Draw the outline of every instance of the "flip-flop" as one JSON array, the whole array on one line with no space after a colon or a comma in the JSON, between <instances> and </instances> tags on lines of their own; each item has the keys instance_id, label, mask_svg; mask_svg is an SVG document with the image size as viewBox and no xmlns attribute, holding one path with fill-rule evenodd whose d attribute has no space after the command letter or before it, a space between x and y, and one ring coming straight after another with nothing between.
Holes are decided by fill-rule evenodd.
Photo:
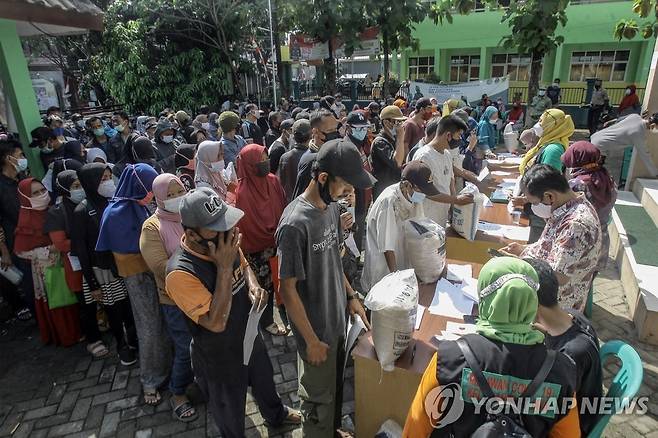
<instances>
[{"instance_id":1,"label":"flip-flop","mask_svg":"<svg viewBox=\"0 0 658 438\"><path fill-rule=\"evenodd\" d=\"M101 358L109 354L109 351L102 341L97 341L97 342L87 345L86 350L95 358Z\"/></svg>"},{"instance_id":2,"label":"flip-flop","mask_svg":"<svg viewBox=\"0 0 658 438\"><path fill-rule=\"evenodd\" d=\"M177 406L174 406L174 400L172 397L170 400L170 404L172 408L172 417L177 420L185 423L195 421L198 417L198 413L189 401L186 401ZM184 415L192 411L192 415L185 416Z\"/></svg>"},{"instance_id":3,"label":"flip-flop","mask_svg":"<svg viewBox=\"0 0 658 438\"><path fill-rule=\"evenodd\" d=\"M145 404L152 406L156 406L160 403L162 399L160 393L156 390L152 390L154 391L143 391L144 399ZM152 397L156 400L150 400L146 398L148 397Z\"/></svg>"},{"instance_id":4,"label":"flip-flop","mask_svg":"<svg viewBox=\"0 0 658 438\"><path fill-rule=\"evenodd\" d=\"M33 316L31 312L28 308L24 308L17 312L16 316L19 320L23 321L27 321L33 318Z\"/></svg>"}]
</instances>

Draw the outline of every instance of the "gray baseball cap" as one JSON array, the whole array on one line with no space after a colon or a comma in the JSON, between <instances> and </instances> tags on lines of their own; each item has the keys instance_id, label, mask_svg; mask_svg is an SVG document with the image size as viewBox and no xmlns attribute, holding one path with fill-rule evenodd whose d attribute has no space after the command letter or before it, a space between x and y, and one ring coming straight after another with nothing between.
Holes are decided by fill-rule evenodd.
<instances>
[{"instance_id":1,"label":"gray baseball cap","mask_svg":"<svg viewBox=\"0 0 658 438\"><path fill-rule=\"evenodd\" d=\"M244 215L243 211L228 205L210 188L205 187L201 187L192 190L187 194L183 198L180 211L182 225L190 228L201 229L203 228L221 232L229 230L236 226L237 224Z\"/></svg>"}]
</instances>

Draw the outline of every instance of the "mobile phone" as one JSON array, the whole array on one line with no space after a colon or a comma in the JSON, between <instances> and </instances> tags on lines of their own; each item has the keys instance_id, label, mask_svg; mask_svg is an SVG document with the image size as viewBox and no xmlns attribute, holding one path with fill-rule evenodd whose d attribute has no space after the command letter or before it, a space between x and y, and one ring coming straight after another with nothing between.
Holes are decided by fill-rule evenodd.
<instances>
[{"instance_id":1,"label":"mobile phone","mask_svg":"<svg viewBox=\"0 0 658 438\"><path fill-rule=\"evenodd\" d=\"M487 251L488 254L492 257L504 257L505 255L499 251L493 248L489 248Z\"/></svg>"}]
</instances>

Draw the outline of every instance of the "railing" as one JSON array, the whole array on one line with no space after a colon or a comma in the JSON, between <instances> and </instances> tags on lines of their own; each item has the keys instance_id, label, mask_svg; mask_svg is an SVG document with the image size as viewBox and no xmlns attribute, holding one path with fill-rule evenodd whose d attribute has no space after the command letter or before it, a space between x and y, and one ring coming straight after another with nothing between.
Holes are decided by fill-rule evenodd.
<instances>
[{"instance_id":1,"label":"railing","mask_svg":"<svg viewBox=\"0 0 658 438\"><path fill-rule=\"evenodd\" d=\"M561 99L560 103L563 105L581 105L586 104L586 88L582 87L561 87ZM618 106L625 94L626 87L609 87L605 88L610 100L610 105L614 106ZM528 87L509 87L509 100L511 101L517 93L521 93L521 100L523 104L527 103ZM642 102L646 88L637 88L637 93L640 100Z\"/></svg>"}]
</instances>

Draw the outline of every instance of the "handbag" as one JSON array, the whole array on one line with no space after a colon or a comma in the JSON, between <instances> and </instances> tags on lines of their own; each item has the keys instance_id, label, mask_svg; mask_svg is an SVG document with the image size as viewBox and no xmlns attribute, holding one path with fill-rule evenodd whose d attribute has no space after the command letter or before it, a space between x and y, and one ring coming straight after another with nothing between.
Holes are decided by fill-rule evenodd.
<instances>
[{"instance_id":1,"label":"handbag","mask_svg":"<svg viewBox=\"0 0 658 438\"><path fill-rule=\"evenodd\" d=\"M44 282L46 290L47 302L49 309L56 309L78 303L78 300L75 294L71 292L67 284L63 265L60 256L55 264L44 269Z\"/></svg>"}]
</instances>

